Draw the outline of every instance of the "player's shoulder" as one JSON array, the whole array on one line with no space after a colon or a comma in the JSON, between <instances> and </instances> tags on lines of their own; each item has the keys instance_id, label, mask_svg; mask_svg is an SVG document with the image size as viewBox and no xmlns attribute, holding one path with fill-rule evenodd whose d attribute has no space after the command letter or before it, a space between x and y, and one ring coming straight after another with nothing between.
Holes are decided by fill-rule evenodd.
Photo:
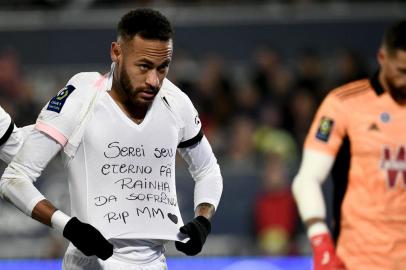
<instances>
[{"instance_id":1,"label":"player's shoulder","mask_svg":"<svg viewBox=\"0 0 406 270\"><path fill-rule=\"evenodd\" d=\"M97 82L103 80L104 78L104 76L98 72L80 72L71 77L68 83L77 87L86 86L90 85L97 84Z\"/></svg>"},{"instance_id":2,"label":"player's shoulder","mask_svg":"<svg viewBox=\"0 0 406 270\"><path fill-rule=\"evenodd\" d=\"M83 100L87 100L87 97L91 97L96 92L91 90L97 90L99 86L101 86L106 79L106 77L101 74L97 72L80 72L71 77L64 87L58 92L57 97L66 93L67 96L70 96L70 100L75 100L81 103Z\"/></svg>"},{"instance_id":3,"label":"player's shoulder","mask_svg":"<svg viewBox=\"0 0 406 270\"><path fill-rule=\"evenodd\" d=\"M338 101L341 103L346 103L361 102L361 101L365 102L365 98L370 97L374 92L369 79L362 79L353 81L340 86L334 89L328 94L328 99Z\"/></svg>"},{"instance_id":4,"label":"player's shoulder","mask_svg":"<svg viewBox=\"0 0 406 270\"><path fill-rule=\"evenodd\" d=\"M175 109L182 109L191 105L191 102L189 98L186 93L185 93L178 87L168 79L165 78L162 86L160 91L160 95L164 102L166 102L169 107L173 107Z\"/></svg>"},{"instance_id":5,"label":"player's shoulder","mask_svg":"<svg viewBox=\"0 0 406 270\"><path fill-rule=\"evenodd\" d=\"M63 107L65 113L72 114L77 114L78 111L81 110L82 106L88 104L93 96L97 93L98 85L105 81L105 76L104 76L97 72L82 72L78 73L71 77L64 87L57 92L55 96L52 97L43 110L44 113L49 113L50 110L53 113L61 113Z\"/></svg>"}]
</instances>

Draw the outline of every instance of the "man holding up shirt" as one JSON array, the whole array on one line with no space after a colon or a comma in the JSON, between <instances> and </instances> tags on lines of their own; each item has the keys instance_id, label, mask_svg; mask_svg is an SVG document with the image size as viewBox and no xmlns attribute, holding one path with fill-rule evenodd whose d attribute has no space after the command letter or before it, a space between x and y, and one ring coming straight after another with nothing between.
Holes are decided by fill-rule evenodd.
<instances>
[{"instance_id":1,"label":"man holding up shirt","mask_svg":"<svg viewBox=\"0 0 406 270\"><path fill-rule=\"evenodd\" d=\"M63 269L160 269L167 269L164 253L164 243L168 240L175 240L177 249L188 255L195 255L200 252L211 229L210 220L216 209L222 193L222 178L217 161L206 138L203 134L197 112L188 97L166 78L173 51L172 28L168 20L159 12L148 9L141 9L128 12L122 17L118 25L118 37L111 47L112 71L104 77L98 73L80 73L71 78L67 84L43 109L38 119L34 130L19 153L6 170L0 182L1 192L20 209L32 217L61 231L72 243L65 254ZM32 184L53 157L62 149L66 160L73 219L61 212L39 194ZM184 226L178 207L175 182L175 158L177 150L189 166L189 170L195 182L195 218ZM82 254L98 256L86 257Z\"/></svg>"}]
</instances>

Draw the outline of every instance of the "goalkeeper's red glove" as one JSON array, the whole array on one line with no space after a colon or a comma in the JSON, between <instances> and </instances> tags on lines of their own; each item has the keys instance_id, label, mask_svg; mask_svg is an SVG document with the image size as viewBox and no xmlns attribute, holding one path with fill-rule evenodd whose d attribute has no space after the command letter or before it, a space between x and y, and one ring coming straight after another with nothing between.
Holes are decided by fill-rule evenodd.
<instances>
[{"instance_id":1,"label":"goalkeeper's red glove","mask_svg":"<svg viewBox=\"0 0 406 270\"><path fill-rule=\"evenodd\" d=\"M310 239L311 244L313 252L313 270L345 270L345 266L340 259L336 254L334 244L331 237L329 233L322 233L324 234L319 234L312 237Z\"/></svg>"}]
</instances>

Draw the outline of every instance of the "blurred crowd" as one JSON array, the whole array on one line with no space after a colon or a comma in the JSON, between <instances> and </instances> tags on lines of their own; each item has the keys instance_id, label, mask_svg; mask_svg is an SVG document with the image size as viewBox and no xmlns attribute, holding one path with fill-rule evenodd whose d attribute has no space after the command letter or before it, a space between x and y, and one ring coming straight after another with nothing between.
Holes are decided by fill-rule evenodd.
<instances>
[{"instance_id":1,"label":"blurred crowd","mask_svg":"<svg viewBox=\"0 0 406 270\"><path fill-rule=\"evenodd\" d=\"M124 6L133 5L135 4L139 6L168 5L186 5L191 6L224 5L240 5L263 4L301 4L324 3L351 3L390 2L395 3L404 1L402 0L388 0L384 1L380 0L196 0L192 1L182 0L136 0L138 1L130 0L10 0L0 0L0 9L29 9L38 8L42 9L46 8L51 9L57 9L75 6L79 6L87 8L96 8Z\"/></svg>"},{"instance_id":2,"label":"blurred crowd","mask_svg":"<svg viewBox=\"0 0 406 270\"><path fill-rule=\"evenodd\" d=\"M335 87L350 81L365 77L374 72L367 59L363 59L361 54L348 50L341 50L324 56L314 49L302 49L296 56L284 57L275 47L263 45L257 48L252 54L251 61L238 67L217 55L208 55L194 61L192 57L177 59L174 65L175 72L170 76L191 98L200 113L205 133L212 145L221 165L224 178L224 197L216 218L223 234L249 235L255 239L255 253L276 255L299 254L306 253L306 242L290 189L290 184L297 170L300 160L301 149L306 135L318 106L326 94Z\"/></svg>"},{"instance_id":3,"label":"blurred crowd","mask_svg":"<svg viewBox=\"0 0 406 270\"><path fill-rule=\"evenodd\" d=\"M327 92L343 83L370 75L375 70L361 54L345 49L324 55L314 49L303 49L295 55L287 57L270 45L261 45L253 52L249 62L237 63L214 53L206 55L196 56L180 49L175 52L174 61L170 69L169 78L189 95L199 112L205 133L212 145L221 167L224 179L223 198L213 222L213 239L218 250L221 244L214 237L230 236L249 244L242 246L235 246L225 243L229 250L216 252L216 248L210 249L211 255L294 255L306 253L306 241L290 189L290 183L297 170L303 142L317 107ZM34 123L40 110L51 96L59 90L73 74L84 70L79 66L73 73L62 76L53 69L44 67L42 71L30 69L21 65L18 51L8 48L0 52L0 105L11 114L18 127ZM30 256L45 257L60 257L66 245L63 240L53 235L48 228L30 220L2 200L0 206L0 241L9 241L9 249L0 251L0 257ZM37 185L57 206L69 212L69 199L64 176L61 172L61 165L56 160L39 179ZM178 174L178 194L183 213L192 215L193 187L185 169L181 167Z\"/></svg>"}]
</instances>

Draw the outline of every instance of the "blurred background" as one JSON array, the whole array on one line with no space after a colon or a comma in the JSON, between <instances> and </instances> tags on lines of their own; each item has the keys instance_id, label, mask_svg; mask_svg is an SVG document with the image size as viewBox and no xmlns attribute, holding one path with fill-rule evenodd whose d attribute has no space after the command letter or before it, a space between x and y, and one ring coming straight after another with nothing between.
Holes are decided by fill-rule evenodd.
<instances>
[{"instance_id":1,"label":"blurred background","mask_svg":"<svg viewBox=\"0 0 406 270\"><path fill-rule=\"evenodd\" d=\"M81 71L108 72L110 64L109 48L116 36L115 27L121 16L130 9L138 7L152 7L158 9L170 19L175 29L174 56L168 77L189 95L199 112L205 132L219 161L224 179L223 197L213 221L213 230L203 251L204 256L306 256L310 254L310 248L290 191L290 184L298 168L303 141L318 105L326 94L335 87L352 80L372 75L378 69L375 57L384 29L394 21L405 17L406 1L366 1L300 0L275 1L255 0L207 0L195 1L173 0L0 0L0 104L13 118L18 127L34 123L40 110L50 98L62 88L70 77ZM62 258L67 242L45 226L31 220L4 201L0 201L0 259L27 258ZM69 195L59 158L55 158L37 182L37 187L58 207L69 213ZM184 221L193 216L193 181L180 159L177 171L177 189ZM331 203L331 184L327 181L325 188L327 202ZM169 257L180 255L171 243L167 247ZM263 269L251 266L246 269Z\"/></svg>"}]
</instances>

